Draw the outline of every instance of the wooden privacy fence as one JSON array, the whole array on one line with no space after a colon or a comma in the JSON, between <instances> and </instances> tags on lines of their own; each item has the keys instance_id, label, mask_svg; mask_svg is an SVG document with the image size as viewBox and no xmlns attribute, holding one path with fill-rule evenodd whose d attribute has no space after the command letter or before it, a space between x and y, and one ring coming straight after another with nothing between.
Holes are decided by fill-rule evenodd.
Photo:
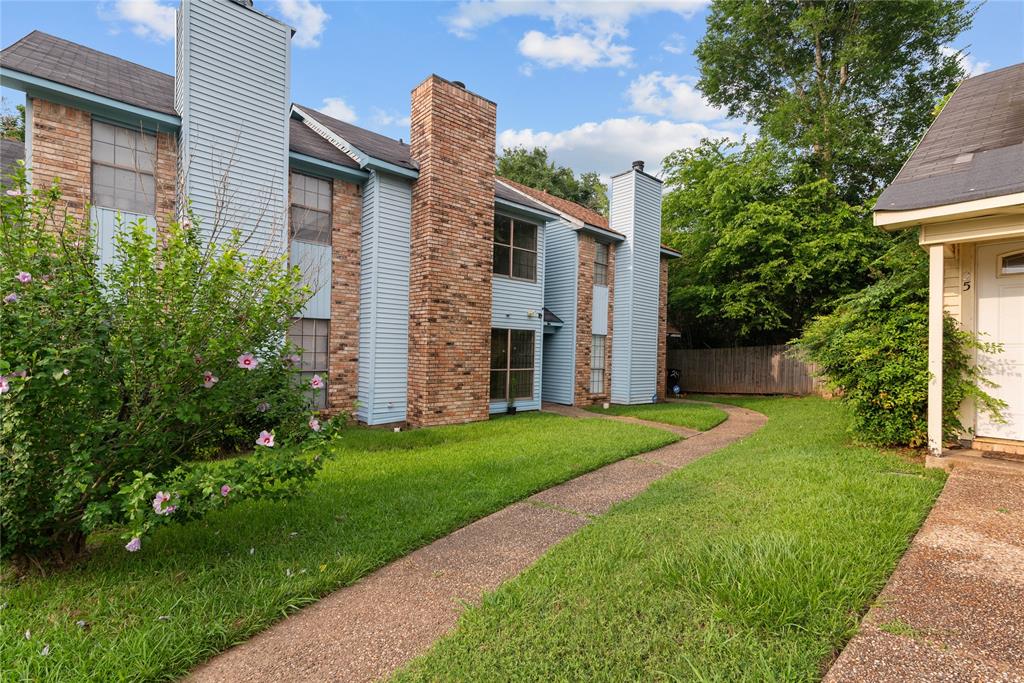
<instances>
[{"instance_id":1,"label":"wooden privacy fence","mask_svg":"<svg viewBox=\"0 0 1024 683\"><path fill-rule=\"evenodd\" d=\"M683 392L754 394L784 394L795 395L822 394L827 391L819 377L815 366L804 362L788 354L789 347L785 345L767 346L708 349L676 349L667 352L667 367L678 369L681 374L679 385Z\"/></svg>"}]
</instances>

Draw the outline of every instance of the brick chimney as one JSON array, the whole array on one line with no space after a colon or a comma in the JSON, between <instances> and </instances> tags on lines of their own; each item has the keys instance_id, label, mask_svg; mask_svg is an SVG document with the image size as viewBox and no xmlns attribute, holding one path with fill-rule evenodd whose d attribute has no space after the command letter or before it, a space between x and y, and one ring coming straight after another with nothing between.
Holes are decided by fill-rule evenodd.
<instances>
[{"instance_id":1,"label":"brick chimney","mask_svg":"<svg viewBox=\"0 0 1024 683\"><path fill-rule=\"evenodd\" d=\"M407 421L414 426L460 423L488 419L496 119L496 104L467 90L464 85L432 75L412 91L410 147L412 156L419 164L420 175L413 188L412 210L409 307L409 380Z\"/></svg>"}]
</instances>

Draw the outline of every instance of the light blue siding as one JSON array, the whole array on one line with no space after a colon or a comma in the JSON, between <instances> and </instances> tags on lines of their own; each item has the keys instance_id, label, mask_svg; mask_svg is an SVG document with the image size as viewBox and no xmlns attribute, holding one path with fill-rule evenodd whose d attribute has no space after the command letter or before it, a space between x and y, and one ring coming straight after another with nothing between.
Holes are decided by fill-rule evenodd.
<instances>
[{"instance_id":1,"label":"light blue siding","mask_svg":"<svg viewBox=\"0 0 1024 683\"><path fill-rule=\"evenodd\" d=\"M90 219L94 233L100 266L115 263L115 246L114 237L117 232L126 228L140 219L144 220L154 235L157 227L154 216L129 213L112 209L93 206L90 210Z\"/></svg>"},{"instance_id":2,"label":"light blue siding","mask_svg":"<svg viewBox=\"0 0 1024 683\"><path fill-rule=\"evenodd\" d=\"M282 254L285 250L288 155L288 116L290 104L290 27L229 0L182 0L178 15L176 54L175 105L182 119L179 147L179 170L184 178L183 191L201 222L201 230L205 237L225 236L237 228L246 241L245 248L252 253Z\"/></svg>"},{"instance_id":3,"label":"light blue siding","mask_svg":"<svg viewBox=\"0 0 1024 683\"><path fill-rule=\"evenodd\" d=\"M496 275L492 278L492 328L528 330L534 330L534 376L533 397L529 399L517 399L515 403L517 410L540 410L543 380L542 373L544 355L543 320L545 269L545 244L547 229L545 225L539 225L537 240L537 279L533 283ZM504 412L507 408L506 401L491 401L490 413Z\"/></svg>"},{"instance_id":4,"label":"light blue siding","mask_svg":"<svg viewBox=\"0 0 1024 683\"><path fill-rule=\"evenodd\" d=\"M563 326L552 333L544 335L543 349L542 396L544 401L568 405L573 404L575 367L577 298L579 260L578 249L579 235L566 220L562 219L548 223L544 230L545 259L544 276L544 305L563 321Z\"/></svg>"},{"instance_id":5,"label":"light blue siding","mask_svg":"<svg viewBox=\"0 0 1024 683\"><path fill-rule=\"evenodd\" d=\"M615 260L615 304L613 314L614 338L612 346L612 375L611 398L614 403L628 404L649 403L655 401L657 364L660 272L661 183L642 173L631 171L612 178L610 227L626 235L626 239L618 247Z\"/></svg>"},{"instance_id":6,"label":"light blue siding","mask_svg":"<svg viewBox=\"0 0 1024 683\"><path fill-rule=\"evenodd\" d=\"M369 425L405 421L407 404L410 242L412 187L408 181L391 175L373 172L364 186L361 226L361 257L358 395L357 418Z\"/></svg>"},{"instance_id":7,"label":"light blue siding","mask_svg":"<svg viewBox=\"0 0 1024 683\"><path fill-rule=\"evenodd\" d=\"M332 249L329 245L309 243L292 239L290 247L290 264L299 267L302 272L302 283L309 286L313 293L300 314L301 317L329 319L331 315L330 297L331 291Z\"/></svg>"},{"instance_id":8,"label":"light blue siding","mask_svg":"<svg viewBox=\"0 0 1024 683\"><path fill-rule=\"evenodd\" d=\"M592 308L592 335L608 335L609 287L602 285L593 285Z\"/></svg>"}]
</instances>

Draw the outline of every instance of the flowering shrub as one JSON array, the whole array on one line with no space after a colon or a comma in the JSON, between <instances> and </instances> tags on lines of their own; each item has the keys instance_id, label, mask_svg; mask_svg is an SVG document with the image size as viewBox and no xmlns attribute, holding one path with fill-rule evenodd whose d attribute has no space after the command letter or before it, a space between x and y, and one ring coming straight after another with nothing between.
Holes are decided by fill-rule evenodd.
<instances>
[{"instance_id":1,"label":"flowering shrub","mask_svg":"<svg viewBox=\"0 0 1024 683\"><path fill-rule=\"evenodd\" d=\"M208 246L190 220L161 230L158 238L141 222L122 227L116 240L114 263L100 267L88 225L55 213L60 188L28 192L20 169L10 187L0 188L0 296L0 520L4 529L0 555L20 557L50 555L66 559L80 553L87 533L110 524L127 524L131 535L128 550L138 550L141 536L155 524L191 518L236 499L290 495L315 473L319 460L309 448L334 430L313 430L307 389L298 384L293 351L284 342L286 329L308 296L284 258L245 256L239 233ZM222 456L225 451L256 448L255 457L217 462L194 462Z\"/></svg>"}]
</instances>

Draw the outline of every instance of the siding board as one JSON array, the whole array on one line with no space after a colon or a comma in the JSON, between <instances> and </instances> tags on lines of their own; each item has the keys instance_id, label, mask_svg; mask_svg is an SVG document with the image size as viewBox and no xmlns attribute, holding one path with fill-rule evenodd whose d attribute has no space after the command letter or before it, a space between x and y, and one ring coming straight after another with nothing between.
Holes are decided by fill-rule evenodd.
<instances>
[{"instance_id":1,"label":"siding board","mask_svg":"<svg viewBox=\"0 0 1024 683\"><path fill-rule=\"evenodd\" d=\"M544 280L544 305L563 321L563 326L543 336L542 397L544 401L568 405L573 403L576 339L576 310L579 263L578 246L579 236L567 221L561 219L548 223L544 230L545 257Z\"/></svg>"}]
</instances>

